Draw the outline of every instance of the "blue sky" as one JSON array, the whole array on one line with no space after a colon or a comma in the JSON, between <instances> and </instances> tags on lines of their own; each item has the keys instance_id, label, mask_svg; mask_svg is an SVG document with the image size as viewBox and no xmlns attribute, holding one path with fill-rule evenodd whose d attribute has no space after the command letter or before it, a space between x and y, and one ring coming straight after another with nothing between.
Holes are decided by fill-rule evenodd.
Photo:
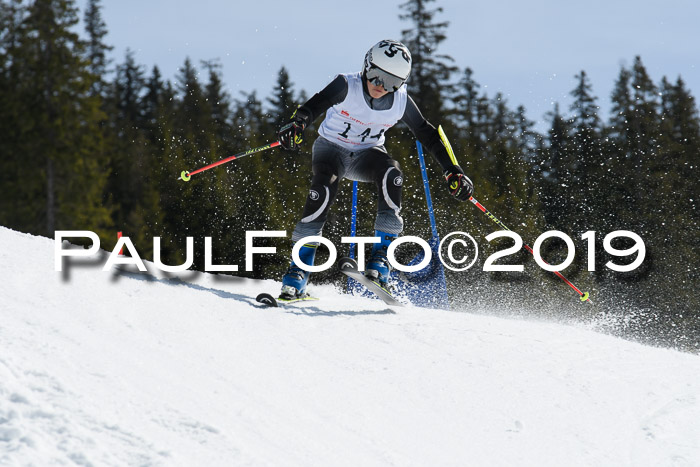
<instances>
[{"instance_id":1,"label":"blue sky","mask_svg":"<svg viewBox=\"0 0 700 467\"><path fill-rule=\"evenodd\" d=\"M529 118L538 122L537 129L545 131L544 115L558 102L564 112L568 111L569 93L575 86L574 75L583 69L588 73L604 119L609 117L609 96L621 66L630 66L636 55L640 55L652 79L657 83L665 76L674 81L680 74L697 99L700 89L700 27L700 2L689 0L592 0L573 2L562 0L483 0L479 2L454 0L438 0L429 6L444 9L435 19L450 21L446 40L437 52L451 55L460 69L471 67L475 78L490 97L501 91L512 108L524 104ZM103 0L103 16L109 31L106 41L115 47L111 55L116 63L122 62L127 46L134 51L137 62L150 69L156 63L166 78L173 79L187 56L198 66L200 60L219 59L228 91L238 99L239 91L250 92L257 89L259 97L267 97L272 90L281 65L287 68L297 91L304 89L310 95L320 89L337 73L359 71L365 51L380 38L401 38L401 31L411 25L398 19L403 1L276 1L268 0L246 1L201 0L197 2L178 0ZM78 0L82 16L85 0Z\"/></svg>"}]
</instances>

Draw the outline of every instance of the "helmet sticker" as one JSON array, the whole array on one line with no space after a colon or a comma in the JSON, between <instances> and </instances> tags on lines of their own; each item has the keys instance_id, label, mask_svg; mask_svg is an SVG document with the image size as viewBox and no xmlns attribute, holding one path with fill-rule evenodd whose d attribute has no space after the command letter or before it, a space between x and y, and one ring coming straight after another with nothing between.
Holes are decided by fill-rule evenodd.
<instances>
[{"instance_id":1,"label":"helmet sticker","mask_svg":"<svg viewBox=\"0 0 700 467\"><path fill-rule=\"evenodd\" d=\"M383 40L379 42L378 47L381 48L389 48L386 50L384 50L384 54L389 57L392 58L400 51L403 59L410 64L411 60L407 50L403 44L392 41ZM371 61L371 55L370 58Z\"/></svg>"}]
</instances>

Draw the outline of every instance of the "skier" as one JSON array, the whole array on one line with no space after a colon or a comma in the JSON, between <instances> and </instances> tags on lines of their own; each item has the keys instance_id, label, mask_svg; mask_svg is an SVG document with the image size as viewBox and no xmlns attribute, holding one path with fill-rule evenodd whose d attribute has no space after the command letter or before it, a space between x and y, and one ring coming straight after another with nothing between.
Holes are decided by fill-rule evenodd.
<instances>
[{"instance_id":1,"label":"skier","mask_svg":"<svg viewBox=\"0 0 700 467\"><path fill-rule=\"evenodd\" d=\"M281 147L287 150L297 150L303 139L303 132L317 117L326 112L326 116L318 130L319 135L312 147L312 181L301 219L296 225L292 237L293 244L304 237L320 235L329 211L337 193L340 180L346 179L377 184L378 204L374 235L382 241L374 244L364 274L385 287L391 270L387 257L387 246L403 231L403 220L400 215L403 175L399 163L390 157L384 146L385 132L399 121L404 122L440 165L452 196L461 201L469 200L473 191L473 184L456 162L451 159L438 131L423 116L407 92L405 83L410 74L412 60L408 47L394 40L382 40L370 48L366 54L362 71L350 74L339 74L323 89L298 108L289 122L279 129L279 140ZM292 260L282 282L281 299L294 299L304 295L310 272L303 270ZM312 265L318 244L305 244L299 252L299 259L308 265Z\"/></svg>"}]
</instances>

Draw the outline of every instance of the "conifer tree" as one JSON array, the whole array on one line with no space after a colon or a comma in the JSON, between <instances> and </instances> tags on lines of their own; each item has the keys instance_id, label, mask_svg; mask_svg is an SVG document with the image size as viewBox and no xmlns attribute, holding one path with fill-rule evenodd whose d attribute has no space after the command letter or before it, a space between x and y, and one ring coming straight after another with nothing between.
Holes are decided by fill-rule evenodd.
<instances>
[{"instance_id":1,"label":"conifer tree","mask_svg":"<svg viewBox=\"0 0 700 467\"><path fill-rule=\"evenodd\" d=\"M647 255L642 267L633 272L615 275L615 281L634 281L637 300L644 301L648 306L668 312L666 323L676 325L681 321L684 305L695 299L680 287L679 279L690 272L685 262L697 249L689 246L685 233L687 213L682 212L683 199L692 199L677 172L679 168L674 160L679 148L674 141L674 130L682 131L680 126L676 127L673 122L676 112L664 90L671 92L667 81L661 84L661 95L644 68L640 58L636 57L634 64L630 69L622 69L614 90L610 138L613 144L609 158L610 182L608 205L610 214L609 230L620 229L630 230L641 236L646 245ZM676 297L685 297L679 305L670 310L666 305ZM693 120L692 111L682 118L688 122Z\"/></svg>"},{"instance_id":2,"label":"conifer tree","mask_svg":"<svg viewBox=\"0 0 700 467\"><path fill-rule=\"evenodd\" d=\"M606 189L608 206L610 210L606 218L608 228L613 230L629 226L628 221L632 212L636 211L636 206L633 183L627 178L637 174L633 167L634 150L637 138L633 125L635 117L634 102L630 89L631 84L631 71L623 66L620 71L611 95L611 117L606 131L609 141L606 165L610 183Z\"/></svg>"},{"instance_id":3,"label":"conifer tree","mask_svg":"<svg viewBox=\"0 0 700 467\"><path fill-rule=\"evenodd\" d=\"M286 68L282 66L278 74L278 77L272 95L268 100L270 107L269 113L270 125L274 128L278 128L289 120L296 109L297 101L294 95L293 86Z\"/></svg>"},{"instance_id":4,"label":"conifer tree","mask_svg":"<svg viewBox=\"0 0 700 467\"><path fill-rule=\"evenodd\" d=\"M158 67L153 66L150 77L146 80L146 90L142 101L143 107L143 116L144 126L148 131L151 141L155 143L157 139L158 120L161 115L165 91L161 73Z\"/></svg>"},{"instance_id":5,"label":"conifer tree","mask_svg":"<svg viewBox=\"0 0 700 467\"><path fill-rule=\"evenodd\" d=\"M541 163L542 171L540 194L544 216L547 226L559 230L567 230L568 220L567 216L570 211L567 193L568 188L570 155L572 150L571 134L571 125L560 112L559 105L555 104L554 110L547 115L552 121L548 135L548 149L545 153Z\"/></svg>"},{"instance_id":6,"label":"conifer tree","mask_svg":"<svg viewBox=\"0 0 700 467\"><path fill-rule=\"evenodd\" d=\"M695 148L700 147L700 128L698 112L694 98L690 93L681 77L673 84L663 77L660 88L661 99L660 106L660 115L662 122L662 131L660 132L666 147L675 146L672 159L668 160L668 166L677 168L686 180L693 180L697 172L690 168L694 162L690 157ZM700 188L697 184L693 184L698 190Z\"/></svg>"},{"instance_id":7,"label":"conifer tree","mask_svg":"<svg viewBox=\"0 0 700 467\"><path fill-rule=\"evenodd\" d=\"M429 4L436 0L409 0L400 6L406 13L400 14L398 18L411 22L411 27L401 31L402 41L410 50L413 59L411 75L407 83L410 94L427 119L437 126L445 121L447 100L451 97L454 91L453 86L450 81L452 74L459 69L451 63L455 60L448 55L437 53L439 46L446 38L446 31L449 21L435 22L434 17L443 11L441 7L430 9Z\"/></svg>"},{"instance_id":8,"label":"conifer tree","mask_svg":"<svg viewBox=\"0 0 700 467\"><path fill-rule=\"evenodd\" d=\"M21 136L27 127L31 126L31 120L26 118L26 106L18 95L19 84L25 72L21 66L22 54L27 52L20 47L23 33L22 24L27 14L27 7L19 0L9 2L0 2L0 184L3 188L3 194L0 198L0 224L17 228L25 227L36 206L26 207L26 203L19 203L21 196L14 196L17 190L27 186L25 180L18 180L23 169L23 143ZM39 229L34 224L32 229ZM41 189L37 186L36 191Z\"/></svg>"},{"instance_id":9,"label":"conifer tree","mask_svg":"<svg viewBox=\"0 0 700 467\"><path fill-rule=\"evenodd\" d=\"M700 236L700 187L697 182L700 177L700 120L694 98L690 93L681 77L672 84L664 77L660 85L661 100L659 113L661 118L660 145L660 156L653 175L659 183L654 195L655 214L663 221L663 235L666 240L667 259L675 255L683 261L671 261L663 265L670 277L686 277L689 283L693 283L700 279L700 251L697 240ZM682 287L675 295L691 309L698 309L700 301L692 290Z\"/></svg>"},{"instance_id":10,"label":"conifer tree","mask_svg":"<svg viewBox=\"0 0 700 467\"><path fill-rule=\"evenodd\" d=\"M211 114L212 122L215 128L215 135L218 141L217 149L226 151L230 149L232 136L229 120L231 116L230 103L230 97L224 89L221 73L221 64L213 60L201 62L208 73L208 81L204 90L205 98L208 103L211 110Z\"/></svg>"},{"instance_id":11,"label":"conifer tree","mask_svg":"<svg viewBox=\"0 0 700 467\"><path fill-rule=\"evenodd\" d=\"M458 84L455 96L455 107L453 115L454 126L458 129L457 132L458 137L465 142L466 147L472 157L477 154L483 152L483 147L480 136L481 132L479 118L479 103L480 99L479 92L480 86L473 77L473 70L470 68L466 68Z\"/></svg>"},{"instance_id":12,"label":"conifer tree","mask_svg":"<svg viewBox=\"0 0 700 467\"><path fill-rule=\"evenodd\" d=\"M241 92L242 99L237 99L235 103L234 120L234 127L239 129L238 132L244 141L252 147L262 144L265 141L264 136L275 128L269 126L268 122L265 118L262 101L257 97L257 90L250 93Z\"/></svg>"},{"instance_id":13,"label":"conifer tree","mask_svg":"<svg viewBox=\"0 0 700 467\"><path fill-rule=\"evenodd\" d=\"M0 223L28 231L51 236L56 229L73 228L92 229L105 236L110 223L109 210L102 205L102 193L106 178L105 160L100 155L101 136L98 124L103 117L98 99L90 95L90 89L95 79L83 57L85 45L74 31L78 20L74 2L66 0L37 0L25 7L18 2L6 10L4 20L12 23L3 39L10 47L3 50L3 75L11 77L5 90L11 96L9 106L0 112L11 112L14 120L12 134L2 136L12 171L3 199L9 209L0 208Z\"/></svg>"},{"instance_id":14,"label":"conifer tree","mask_svg":"<svg viewBox=\"0 0 700 467\"><path fill-rule=\"evenodd\" d=\"M112 133L110 149L111 171L108 188L109 200L115 206L114 217L115 223L123 231L129 233L130 237L137 238L142 226L132 225L129 220L139 208L145 184L144 168L147 151L143 146L143 136L141 128L144 123L141 98L144 90L143 67L136 63L133 51L127 49L124 62L116 66L116 75L108 97L108 111Z\"/></svg>"},{"instance_id":15,"label":"conifer tree","mask_svg":"<svg viewBox=\"0 0 700 467\"><path fill-rule=\"evenodd\" d=\"M521 222L533 212L526 207L531 203L526 186L529 170L529 145L527 129L532 125L520 114L510 109L501 93L497 93L491 101L492 111L492 118L487 127L489 131L486 136L485 157L482 163L486 165L484 173L485 181L494 189L493 199L503 205L509 206L509 210L500 216L505 223Z\"/></svg>"},{"instance_id":16,"label":"conifer tree","mask_svg":"<svg viewBox=\"0 0 700 467\"><path fill-rule=\"evenodd\" d=\"M214 162L217 154L212 154L213 143L211 117L211 109L206 99L202 85L199 80L199 72L193 65L190 59L186 58L183 66L179 71L176 84L178 95L176 103L174 134L174 157L185 167L199 167ZM173 242L180 247L176 249L182 256L177 260L184 260L185 237L190 236L195 237L195 264L197 268L203 268L203 238L207 236L215 236L214 229L215 209L217 192L215 184L211 184L211 177L215 176L221 171L217 171L205 177L194 178L179 188L179 214L173 219L175 226ZM196 207L198 216L194 220L189 216L190 207Z\"/></svg>"},{"instance_id":17,"label":"conifer tree","mask_svg":"<svg viewBox=\"0 0 700 467\"><path fill-rule=\"evenodd\" d=\"M177 89L181 97L179 112L179 127L182 131L183 143L195 151L191 154L199 154L200 162L207 162L209 153L203 149L208 147L208 137L207 132L211 116L211 111L201 84L198 77L199 73L187 57L177 77Z\"/></svg>"},{"instance_id":18,"label":"conifer tree","mask_svg":"<svg viewBox=\"0 0 700 467\"><path fill-rule=\"evenodd\" d=\"M101 0L88 0L84 16L85 28L88 36L86 44L86 53L90 72L95 76L95 80L91 88L92 94L101 94L104 92L105 78L109 61L106 54L114 48L105 44L104 39L107 33L107 29L101 14Z\"/></svg>"},{"instance_id":19,"label":"conifer tree","mask_svg":"<svg viewBox=\"0 0 700 467\"><path fill-rule=\"evenodd\" d=\"M240 216L247 208L246 194L250 192L245 184L240 182L242 171L241 164L236 162L224 166L210 177L208 182L213 191L213 218L208 222L213 241L215 261L225 263L238 262L244 255L244 229L240 222ZM208 80L203 90L206 101L210 110L210 150L213 160L219 160L236 152L244 146L241 140L232 130L231 98L224 88L221 72L221 65L216 61L210 60L202 63L208 74Z\"/></svg>"},{"instance_id":20,"label":"conifer tree","mask_svg":"<svg viewBox=\"0 0 700 467\"><path fill-rule=\"evenodd\" d=\"M653 192L653 187L656 182L652 177L653 167L659 161L658 141L660 126L660 119L657 113L658 101L658 92L642 63L640 57L636 57L633 67L629 70L622 69L613 94L613 117L611 121L614 128L613 140L618 156L622 158L616 166L618 170L613 174L617 179L618 192L625 193L621 204L629 207L627 214L623 217L627 224L638 231L651 233L653 222L648 196Z\"/></svg>"},{"instance_id":21,"label":"conifer tree","mask_svg":"<svg viewBox=\"0 0 700 467\"><path fill-rule=\"evenodd\" d=\"M526 109L521 105L516 109L517 123L516 129L518 153L523 162L523 169L526 177L521 181L524 187L523 193L531 206L529 210L532 214L539 210L539 205L534 204L536 199L539 202L536 190L536 182L538 178L536 168L539 158L538 150L542 145L543 137L534 130L535 123L527 118L526 113Z\"/></svg>"},{"instance_id":22,"label":"conifer tree","mask_svg":"<svg viewBox=\"0 0 700 467\"><path fill-rule=\"evenodd\" d=\"M135 128L140 128L143 121L143 111L141 103L141 98L144 91L145 83L143 66L136 63L133 50L127 49L124 63L117 66L116 78L114 84L114 97L113 95L115 109L118 113L122 123L121 127L117 128L117 132L123 132Z\"/></svg>"},{"instance_id":23,"label":"conifer tree","mask_svg":"<svg viewBox=\"0 0 700 467\"><path fill-rule=\"evenodd\" d=\"M633 105L632 97L629 90L631 75L630 71L623 66L620 70L611 95L611 101L610 136L617 142L626 146L629 139L631 139L629 134L630 130L629 125L626 123L632 119ZM625 150L622 146L619 150Z\"/></svg>"},{"instance_id":24,"label":"conifer tree","mask_svg":"<svg viewBox=\"0 0 700 467\"><path fill-rule=\"evenodd\" d=\"M596 97L592 95L592 88L586 73L582 70L575 78L578 84L571 92L573 99L570 109L573 114L571 120L572 141L571 156L569 160L571 176L568 181L569 192L578 202L576 206L572 206L573 211L570 217L574 231L581 232L592 229L591 221L595 219L602 205L603 191L605 185L600 183L605 177L605 173L602 169L605 161L601 133L601 121L598 114L599 108L596 102Z\"/></svg>"},{"instance_id":25,"label":"conifer tree","mask_svg":"<svg viewBox=\"0 0 700 467\"><path fill-rule=\"evenodd\" d=\"M176 125L177 105L176 93L171 82L162 80L159 68L154 67L146 84L146 92L142 100L144 107L145 132L153 159L152 176L149 182L156 196L155 204L149 204L154 207L147 220L152 237L158 235L163 239L161 245L161 256L171 264L176 264L183 244L178 242L173 234L182 228L183 218L182 192L184 187L181 181L176 180L178 173L191 167L182 157L182 152L178 150L179 142ZM149 203L146 206L148 212Z\"/></svg>"}]
</instances>

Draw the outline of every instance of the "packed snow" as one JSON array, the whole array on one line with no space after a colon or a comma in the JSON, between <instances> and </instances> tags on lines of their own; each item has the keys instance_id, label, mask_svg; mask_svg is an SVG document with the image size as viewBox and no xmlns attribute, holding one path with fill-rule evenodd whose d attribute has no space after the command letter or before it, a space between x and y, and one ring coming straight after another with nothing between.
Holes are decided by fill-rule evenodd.
<instances>
[{"instance_id":1,"label":"packed snow","mask_svg":"<svg viewBox=\"0 0 700 467\"><path fill-rule=\"evenodd\" d=\"M166 278L158 271L101 271L105 258L70 262L62 273L54 271L54 240L0 229L0 465L80 465L431 466L447 465L502 466L700 466L700 356L644 346L569 325L503 319L465 312L406 307L393 309L376 300L344 295L330 285L312 288L320 300L274 309L254 302L259 292L277 293L280 283L189 272Z\"/></svg>"}]
</instances>

